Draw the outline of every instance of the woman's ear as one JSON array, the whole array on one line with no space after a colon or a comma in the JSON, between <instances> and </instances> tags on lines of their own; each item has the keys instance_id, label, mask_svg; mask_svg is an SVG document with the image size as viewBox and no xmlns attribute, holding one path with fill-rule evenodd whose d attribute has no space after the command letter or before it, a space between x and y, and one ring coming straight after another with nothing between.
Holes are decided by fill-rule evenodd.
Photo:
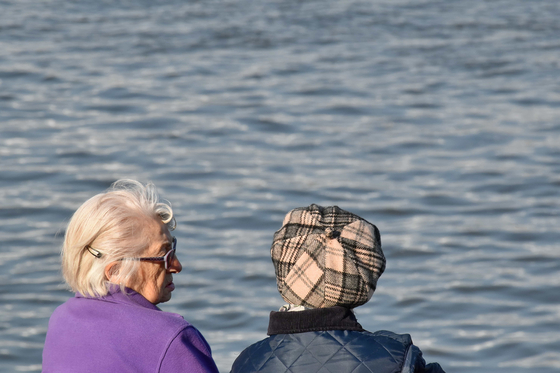
<instances>
[{"instance_id":1,"label":"woman's ear","mask_svg":"<svg viewBox=\"0 0 560 373\"><path fill-rule=\"evenodd\" d=\"M109 282L115 283L119 282L117 276L118 278L119 266L120 268L119 263L115 262L114 262L107 264L105 268L105 276Z\"/></svg>"}]
</instances>

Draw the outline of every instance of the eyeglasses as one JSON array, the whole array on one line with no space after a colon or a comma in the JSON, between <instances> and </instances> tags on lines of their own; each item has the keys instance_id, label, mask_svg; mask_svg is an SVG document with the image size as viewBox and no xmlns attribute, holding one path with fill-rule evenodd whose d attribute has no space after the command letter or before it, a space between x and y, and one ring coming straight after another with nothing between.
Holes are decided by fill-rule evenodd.
<instances>
[{"instance_id":1,"label":"eyeglasses","mask_svg":"<svg viewBox=\"0 0 560 373\"><path fill-rule=\"evenodd\" d=\"M124 258L119 260L126 260L149 261L156 262L165 262L165 269L168 270L171 268L173 261L176 257L176 247L177 241L176 237L172 237L172 249L168 252L162 257L152 257L130 258ZM99 251L95 249L90 246L85 247L91 254L97 258L101 258L103 254Z\"/></svg>"},{"instance_id":2,"label":"eyeglasses","mask_svg":"<svg viewBox=\"0 0 560 373\"><path fill-rule=\"evenodd\" d=\"M147 261L162 262L162 260L165 264L165 269L168 270L171 268L173 261L175 258L177 240L176 237L173 237L172 244L172 249L168 252L162 257L145 257L128 259L131 260Z\"/></svg>"}]
</instances>

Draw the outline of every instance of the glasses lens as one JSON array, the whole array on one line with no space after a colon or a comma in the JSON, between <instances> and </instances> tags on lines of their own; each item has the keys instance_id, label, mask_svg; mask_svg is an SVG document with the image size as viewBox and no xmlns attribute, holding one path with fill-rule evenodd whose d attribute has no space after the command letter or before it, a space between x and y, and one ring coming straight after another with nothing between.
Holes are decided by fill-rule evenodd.
<instances>
[{"instance_id":1,"label":"glasses lens","mask_svg":"<svg viewBox=\"0 0 560 373\"><path fill-rule=\"evenodd\" d=\"M172 263L175 258L176 247L177 241L176 237L173 237L172 245L172 249L166 254L165 259L166 259L165 263L166 269L167 269L171 268L172 264Z\"/></svg>"},{"instance_id":2,"label":"glasses lens","mask_svg":"<svg viewBox=\"0 0 560 373\"><path fill-rule=\"evenodd\" d=\"M167 269L171 268L172 263L175 258L175 249L173 249L167 253L166 256L166 262L165 264Z\"/></svg>"}]
</instances>

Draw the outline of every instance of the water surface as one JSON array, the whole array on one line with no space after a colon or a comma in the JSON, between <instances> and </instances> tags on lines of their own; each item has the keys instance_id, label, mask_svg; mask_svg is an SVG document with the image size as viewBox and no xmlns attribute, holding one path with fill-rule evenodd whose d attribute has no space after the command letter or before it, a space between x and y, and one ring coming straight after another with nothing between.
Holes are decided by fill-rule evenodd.
<instances>
[{"instance_id":1,"label":"water surface","mask_svg":"<svg viewBox=\"0 0 560 373\"><path fill-rule=\"evenodd\" d=\"M559 252L560 140L559 2L549 0L525 1L238 1L47 1L3 0L0 9L0 371L40 371L42 349L50 313L70 296L61 279L59 253L65 227L74 210L85 200L121 177L153 181L173 204L178 223L179 254L185 266L172 300L161 308L182 314L205 334L221 372L227 372L242 348L265 337L269 312L281 306L269 253L272 235L290 209L311 204L338 205L378 225L388 263L372 301L355 311L365 329L410 333L428 361L439 361L447 372L557 372L560 368L560 256Z\"/></svg>"}]
</instances>

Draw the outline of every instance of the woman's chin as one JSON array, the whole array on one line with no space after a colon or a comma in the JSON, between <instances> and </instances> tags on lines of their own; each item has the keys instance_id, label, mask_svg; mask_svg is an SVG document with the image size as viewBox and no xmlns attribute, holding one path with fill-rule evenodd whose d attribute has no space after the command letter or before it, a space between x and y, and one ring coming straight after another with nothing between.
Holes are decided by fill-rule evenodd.
<instances>
[{"instance_id":1,"label":"woman's chin","mask_svg":"<svg viewBox=\"0 0 560 373\"><path fill-rule=\"evenodd\" d=\"M163 292L160 298L158 303L162 303L166 302L170 300L172 296L172 290L171 290L167 287L166 287Z\"/></svg>"}]
</instances>

